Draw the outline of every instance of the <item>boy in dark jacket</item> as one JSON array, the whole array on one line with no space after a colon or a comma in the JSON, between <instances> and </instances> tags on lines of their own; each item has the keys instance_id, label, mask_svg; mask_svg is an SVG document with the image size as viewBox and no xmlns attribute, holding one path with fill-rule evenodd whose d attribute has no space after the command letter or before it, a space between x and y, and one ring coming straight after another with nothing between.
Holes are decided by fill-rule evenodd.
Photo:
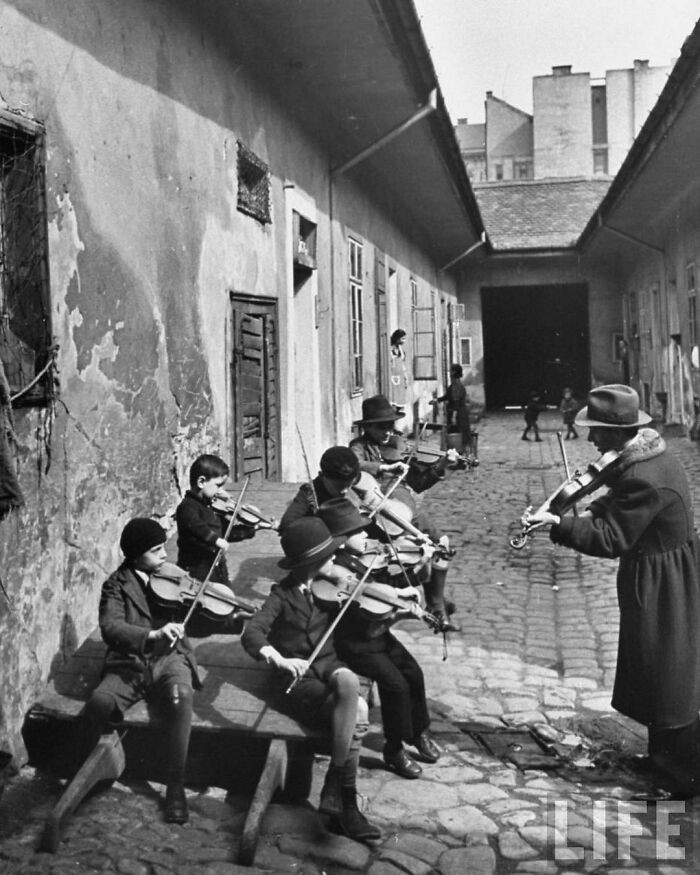
<instances>
[{"instance_id":1,"label":"boy in dark jacket","mask_svg":"<svg viewBox=\"0 0 700 875\"><path fill-rule=\"evenodd\" d=\"M281 545L286 557L277 564L290 572L286 578L273 586L262 608L248 621L242 637L243 646L252 657L268 662L280 670L280 682L276 694L276 705L304 723L311 725L331 725L331 760L320 797L319 811L330 816L339 831L356 840L379 839L382 833L358 810L356 799L356 775L362 738L368 726L367 704L359 695L359 679L337 658L331 635L312 663L308 659L329 628L331 617L315 605L309 589L313 579L331 567L333 554L345 538L333 538L324 522L317 517L306 517L291 523L282 534Z\"/></svg>"},{"instance_id":2,"label":"boy in dark jacket","mask_svg":"<svg viewBox=\"0 0 700 875\"><path fill-rule=\"evenodd\" d=\"M185 823L189 817L184 787L184 774L191 727L193 688L201 688L195 656L178 616L179 607L165 607L157 601L149 584L150 576L161 568L166 558L165 549L166 533L158 523L148 518L134 518L126 524L119 541L125 560L103 585L99 609L99 624L103 639L108 645L103 678L84 708L82 715L85 734L84 751L89 754L110 721L119 721L129 707L144 698L154 698L164 711L169 761L165 803L165 821L173 823Z\"/></svg>"},{"instance_id":3,"label":"boy in dark jacket","mask_svg":"<svg viewBox=\"0 0 700 875\"><path fill-rule=\"evenodd\" d=\"M198 580L204 580L210 569L220 549L226 551L230 543L254 537L256 531L253 527L233 524L227 540L224 539L227 523L226 517L213 509L212 502L227 481L229 469L225 462L215 455L206 454L198 457L191 465L189 474L190 488L177 508L175 514L178 533L178 553L177 564ZM209 580L230 586L229 572L223 555Z\"/></svg>"},{"instance_id":4,"label":"boy in dark jacket","mask_svg":"<svg viewBox=\"0 0 700 875\"><path fill-rule=\"evenodd\" d=\"M528 402L524 407L525 428L521 437L522 440L529 441L528 434L531 429L534 433L536 442L541 442L538 426L538 420L540 412L545 409L545 405L541 403L540 394L534 391L530 393Z\"/></svg>"}]
</instances>

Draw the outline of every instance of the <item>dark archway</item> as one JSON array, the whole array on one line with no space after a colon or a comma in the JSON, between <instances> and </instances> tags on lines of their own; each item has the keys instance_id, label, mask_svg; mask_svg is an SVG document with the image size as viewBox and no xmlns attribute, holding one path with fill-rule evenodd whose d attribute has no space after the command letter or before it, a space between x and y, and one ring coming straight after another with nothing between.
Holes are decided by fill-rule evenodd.
<instances>
[{"instance_id":1,"label":"dark archway","mask_svg":"<svg viewBox=\"0 0 700 875\"><path fill-rule=\"evenodd\" d=\"M525 403L531 391L538 391L546 403L558 404L564 386L570 386L577 398L584 398L590 387L590 367L588 305L588 290L586 284L561 284L540 286L484 287L481 291L484 357L485 395L487 407L494 408Z\"/></svg>"}]
</instances>

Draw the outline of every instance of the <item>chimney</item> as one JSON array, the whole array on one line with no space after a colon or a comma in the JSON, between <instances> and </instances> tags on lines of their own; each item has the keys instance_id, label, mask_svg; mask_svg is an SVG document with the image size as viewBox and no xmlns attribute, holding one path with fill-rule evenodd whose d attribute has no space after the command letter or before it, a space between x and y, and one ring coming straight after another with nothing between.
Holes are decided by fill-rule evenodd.
<instances>
[{"instance_id":1,"label":"chimney","mask_svg":"<svg viewBox=\"0 0 700 875\"><path fill-rule=\"evenodd\" d=\"M635 70L644 69L648 68L649 64L649 59L635 59L633 63Z\"/></svg>"},{"instance_id":2,"label":"chimney","mask_svg":"<svg viewBox=\"0 0 700 875\"><path fill-rule=\"evenodd\" d=\"M460 125L467 125L468 123L468 118L458 118L457 120L457 124Z\"/></svg>"},{"instance_id":3,"label":"chimney","mask_svg":"<svg viewBox=\"0 0 700 875\"><path fill-rule=\"evenodd\" d=\"M561 65L557 66L552 66L552 76L563 76L570 75L572 67L571 65Z\"/></svg>"}]
</instances>

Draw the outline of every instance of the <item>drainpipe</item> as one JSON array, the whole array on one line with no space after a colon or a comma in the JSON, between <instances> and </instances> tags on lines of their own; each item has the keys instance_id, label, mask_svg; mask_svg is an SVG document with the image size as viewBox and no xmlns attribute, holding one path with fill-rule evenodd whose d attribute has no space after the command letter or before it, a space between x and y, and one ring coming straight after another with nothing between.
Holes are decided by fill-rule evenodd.
<instances>
[{"instance_id":1,"label":"drainpipe","mask_svg":"<svg viewBox=\"0 0 700 875\"><path fill-rule=\"evenodd\" d=\"M434 111L437 107L437 89L432 89L429 95L428 101L422 106L409 118L385 134L372 144L361 151L341 165L331 170L332 175L339 175L344 173L349 169L367 158L422 119Z\"/></svg>"},{"instance_id":2,"label":"drainpipe","mask_svg":"<svg viewBox=\"0 0 700 875\"><path fill-rule=\"evenodd\" d=\"M486 243L486 232L482 231L481 235L479 240L473 244L466 250L448 263L438 269L439 272L443 272L447 270L455 264L470 254L470 253Z\"/></svg>"}]
</instances>

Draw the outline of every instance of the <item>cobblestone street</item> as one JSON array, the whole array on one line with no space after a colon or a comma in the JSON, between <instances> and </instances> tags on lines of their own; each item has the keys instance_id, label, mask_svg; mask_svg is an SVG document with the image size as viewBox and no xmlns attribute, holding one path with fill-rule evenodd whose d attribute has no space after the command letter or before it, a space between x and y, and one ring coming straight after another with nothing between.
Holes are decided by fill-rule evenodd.
<instances>
[{"instance_id":1,"label":"cobblestone street","mask_svg":"<svg viewBox=\"0 0 700 875\"><path fill-rule=\"evenodd\" d=\"M192 814L186 827L162 823L162 786L118 782L87 801L75 814L56 855L34 853L45 816L60 795L61 784L26 767L10 781L0 802L0 870L10 873L112 872L133 875L177 873L297 872L306 874L358 872L382 875L591 872L673 874L700 871L700 831L692 802L669 802L655 806L629 800L646 785L618 764L618 754L644 751L645 732L609 708L617 645L616 562L593 559L553 546L545 533L536 533L521 552L511 549L507 540L520 529L517 522L526 505L538 506L564 479L556 433L560 417L550 410L541 417L542 443L520 441L522 418L519 412L490 414L478 424L480 467L472 471L454 471L426 497L424 508L457 549L447 582L463 632L449 635L445 660L442 639L417 622L401 623L396 632L424 667L435 735L445 752L437 765L425 765L419 780L403 780L382 768L380 727L374 723L364 749L359 784L365 814L384 829L384 839L372 848L326 832L312 807L270 806L253 870L234 865L246 801L220 789L187 788ZM237 582L248 584L244 595L262 598L277 571L278 545L274 534L264 533L240 546ZM490 740L489 730L526 726L540 738L539 747L527 732L508 743L518 765L494 756L478 739ZM692 483L697 514L700 452L688 439L669 438L670 448L681 458ZM572 468L582 468L596 456L583 428L579 440L565 443ZM278 516L296 489L294 485L272 487L256 504ZM311 804L316 805L325 761L316 763Z\"/></svg>"}]
</instances>

